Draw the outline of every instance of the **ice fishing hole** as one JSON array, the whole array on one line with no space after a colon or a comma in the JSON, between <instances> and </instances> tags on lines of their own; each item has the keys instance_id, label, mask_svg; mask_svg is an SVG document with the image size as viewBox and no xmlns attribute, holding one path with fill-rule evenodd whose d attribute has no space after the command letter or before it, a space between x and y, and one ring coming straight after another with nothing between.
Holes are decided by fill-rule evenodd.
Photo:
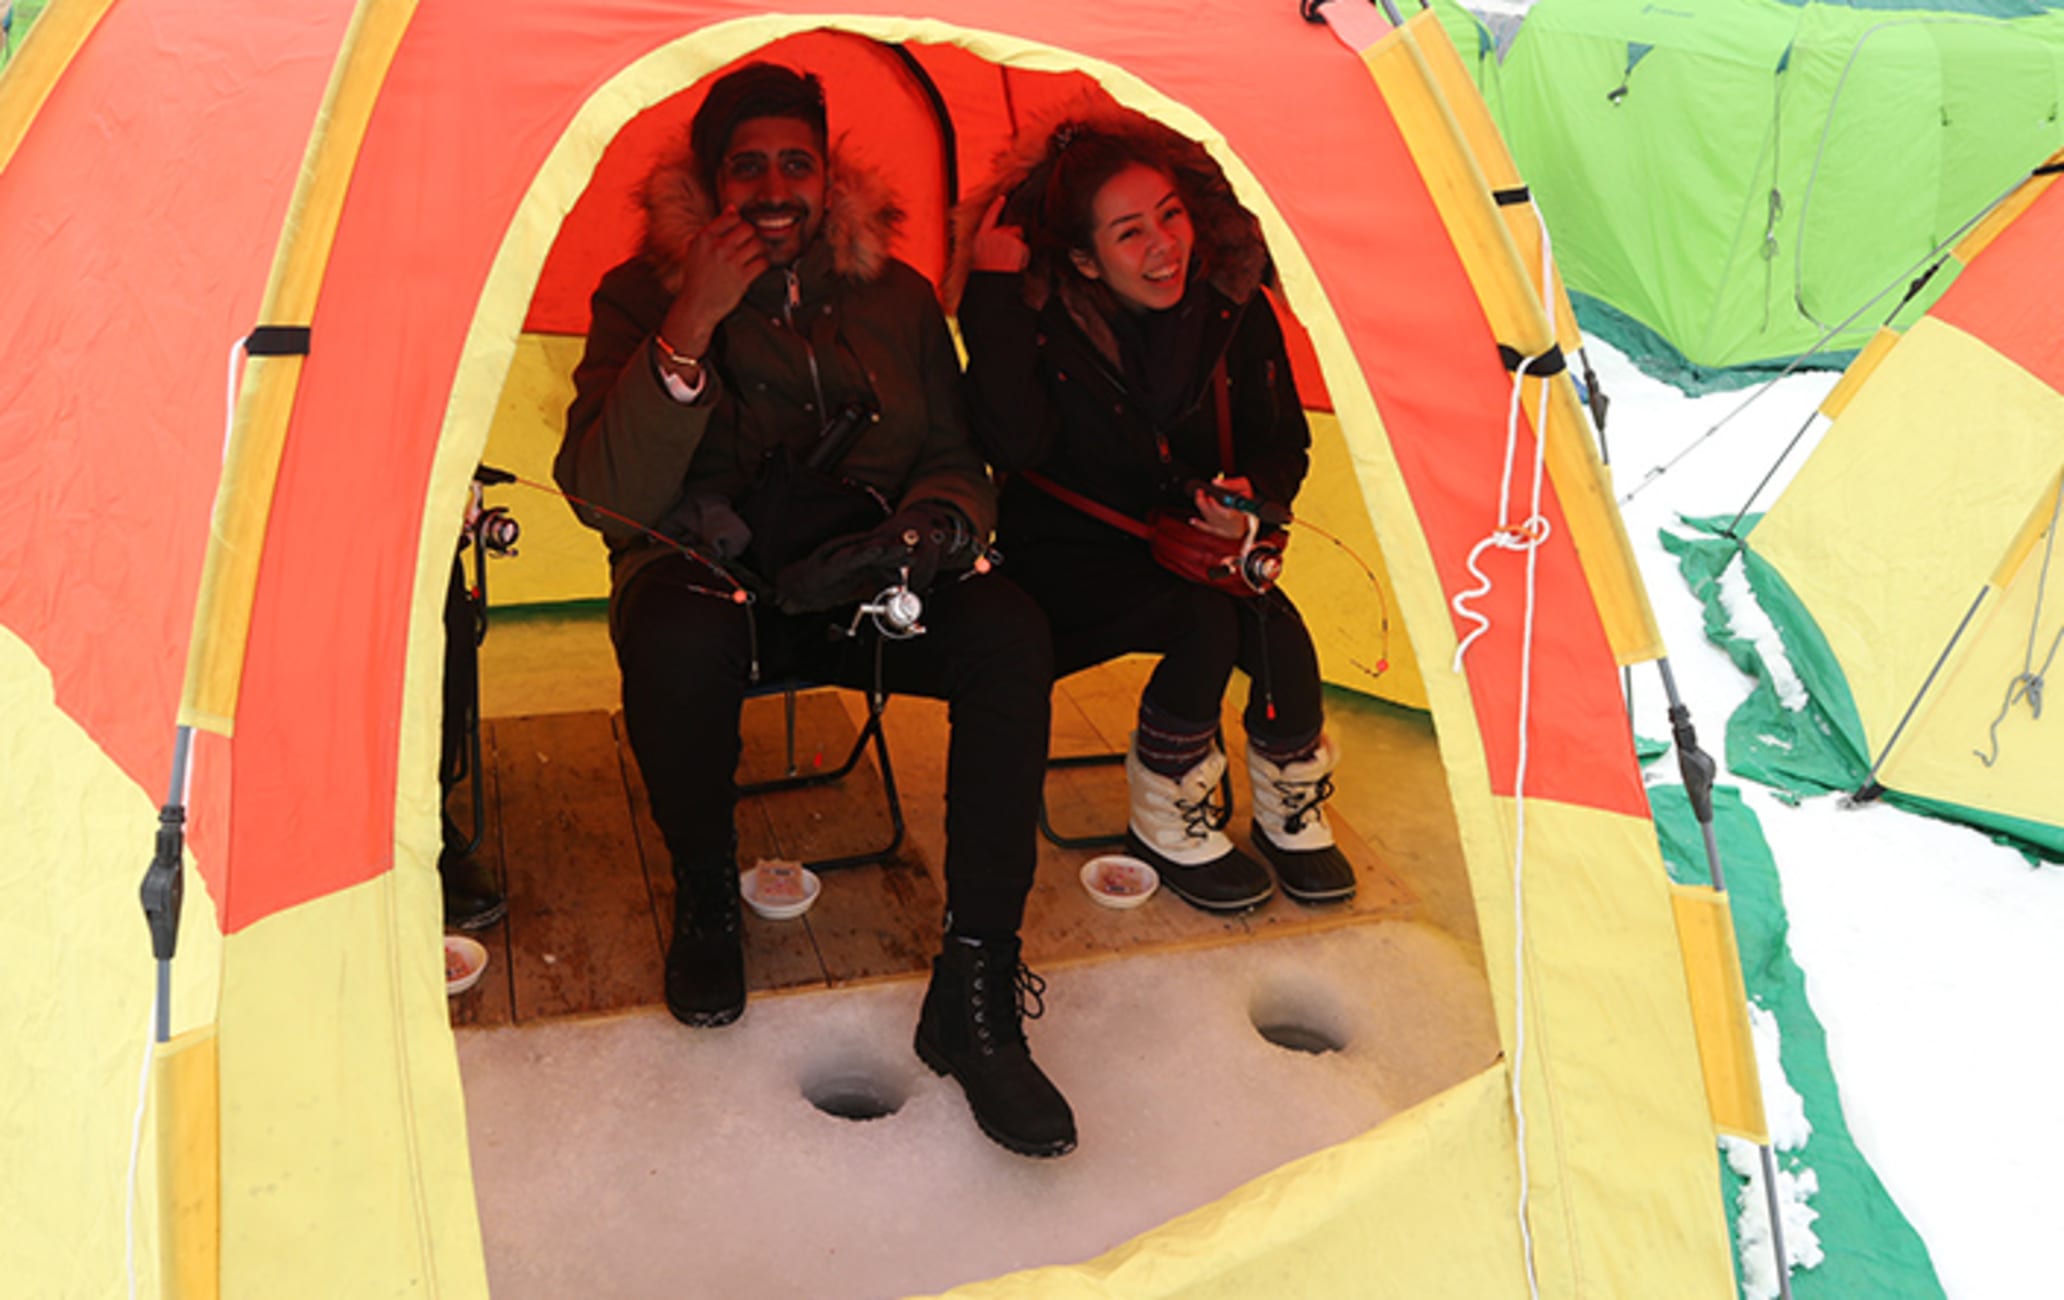
<instances>
[{"instance_id":1,"label":"ice fishing hole","mask_svg":"<svg viewBox=\"0 0 2064 1300\"><path fill-rule=\"evenodd\" d=\"M899 1111L908 1098L908 1084L893 1071L876 1061L855 1057L842 1057L820 1063L805 1076L802 1083L802 1095L818 1110L837 1118L859 1122L885 1118Z\"/></svg>"},{"instance_id":2,"label":"ice fishing hole","mask_svg":"<svg viewBox=\"0 0 2064 1300\"><path fill-rule=\"evenodd\" d=\"M1306 976L1290 975L1265 980L1254 993L1249 1006L1250 1019L1258 1034L1267 1042L1285 1049L1314 1056L1343 1051L1352 1040L1350 1021L1344 1003L1334 991Z\"/></svg>"}]
</instances>

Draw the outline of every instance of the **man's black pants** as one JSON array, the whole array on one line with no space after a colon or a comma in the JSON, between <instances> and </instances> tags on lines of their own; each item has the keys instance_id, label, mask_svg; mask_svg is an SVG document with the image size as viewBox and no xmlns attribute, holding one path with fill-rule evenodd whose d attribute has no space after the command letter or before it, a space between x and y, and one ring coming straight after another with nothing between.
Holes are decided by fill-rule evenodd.
<instances>
[{"instance_id":1,"label":"man's black pants","mask_svg":"<svg viewBox=\"0 0 2064 1300\"><path fill-rule=\"evenodd\" d=\"M764 683L799 678L867 689L874 681L876 634L870 621L857 639L831 633L850 621L851 611L789 616L767 605L740 606L703 593L714 585L705 569L684 556L669 556L641 568L619 593L613 622L628 735L676 872L734 868L733 853L740 715L755 649ZM1006 938L1019 928L1036 861L1036 823L1048 743L1053 654L1045 620L1037 605L1006 578L992 574L942 580L925 597L923 635L882 646L882 685L890 692L945 700L949 708L945 871L949 922L955 933Z\"/></svg>"}]
</instances>

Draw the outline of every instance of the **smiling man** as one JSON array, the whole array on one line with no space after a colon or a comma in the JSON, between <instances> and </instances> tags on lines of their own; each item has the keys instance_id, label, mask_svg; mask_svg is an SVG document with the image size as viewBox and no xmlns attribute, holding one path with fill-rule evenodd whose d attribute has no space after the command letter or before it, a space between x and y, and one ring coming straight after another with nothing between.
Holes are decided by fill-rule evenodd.
<instances>
[{"instance_id":1,"label":"smiling man","mask_svg":"<svg viewBox=\"0 0 2064 1300\"><path fill-rule=\"evenodd\" d=\"M605 535L613 561L611 613L628 735L670 855L678 893L664 985L669 1010L689 1026L725 1025L743 1013L746 999L734 823L741 701L750 685L793 677L869 686L948 700L946 931L917 1027L917 1054L960 1082L983 1132L1023 1155L1058 1156L1076 1144L1070 1107L1029 1056L1021 1021L1039 1015L1041 980L1022 966L1018 935L1036 858L1035 827L1047 745L1051 650L1043 614L1012 582L978 564L994 521L995 493L965 424L955 352L930 284L889 252L901 212L878 176L829 151L824 100L816 77L755 63L719 79L692 121L685 148L657 166L645 184L646 246L602 279L555 473L585 522ZM883 643L872 626L851 637L856 602L903 582L923 596L923 634Z\"/></svg>"}]
</instances>

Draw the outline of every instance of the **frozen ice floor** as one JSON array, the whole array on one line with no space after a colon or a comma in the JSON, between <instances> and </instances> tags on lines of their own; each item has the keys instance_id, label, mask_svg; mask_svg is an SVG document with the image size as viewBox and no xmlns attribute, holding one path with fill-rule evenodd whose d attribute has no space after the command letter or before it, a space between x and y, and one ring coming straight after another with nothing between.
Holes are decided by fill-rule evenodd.
<instances>
[{"instance_id":1,"label":"frozen ice floor","mask_svg":"<svg viewBox=\"0 0 2064 1300\"><path fill-rule=\"evenodd\" d=\"M1082 1145L1061 1160L1028 1161L991 1144L975 1127L956 1086L929 1073L909 1048L922 988L917 981L755 1000L736 1025L692 1032L656 1010L606 1020L462 1031L458 1038L490 1283L498 1300L576 1297L880 1297L926 1293L1029 1266L1085 1260L1295 1158L1346 1139L1491 1064L1498 1048L1478 957L1432 928L1393 921L1202 950L1148 954L1048 971L1047 1016L1029 1028L1035 1054L1075 1107ZM1290 1050L1262 1038L1256 1026L1286 1024L1343 1046L1324 1053ZM865 1122L836 1117L815 1107L807 1096L894 1112Z\"/></svg>"}]
</instances>

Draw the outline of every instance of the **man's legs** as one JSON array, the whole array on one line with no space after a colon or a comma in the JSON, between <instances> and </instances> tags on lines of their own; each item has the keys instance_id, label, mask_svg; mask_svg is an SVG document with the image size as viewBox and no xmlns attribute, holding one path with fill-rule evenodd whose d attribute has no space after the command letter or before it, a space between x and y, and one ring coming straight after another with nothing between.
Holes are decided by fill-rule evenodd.
<instances>
[{"instance_id":1,"label":"man's legs","mask_svg":"<svg viewBox=\"0 0 2064 1300\"><path fill-rule=\"evenodd\" d=\"M883 678L890 691L945 699L950 707L946 825L947 935L934 965L916 1037L916 1052L936 1071L957 1078L983 1131L1008 1149L1034 1156L1059 1156L1076 1145L1074 1119L1065 1099L1031 1059L1021 1021L1041 1015L1044 982L1023 966L1018 931L1037 862L1036 823L1049 735L1052 657L1045 619L1029 596L1000 576L941 582L926 598L925 635L884 646ZM848 666L848 683L864 687L871 680L871 656L856 655Z\"/></svg>"},{"instance_id":2,"label":"man's legs","mask_svg":"<svg viewBox=\"0 0 2064 1300\"><path fill-rule=\"evenodd\" d=\"M708 585L699 567L684 557L667 557L638 572L618 599L613 628L622 680L626 730L670 856L676 887L674 932L666 958L666 996L671 1013L689 1025L715 1026L737 1019L745 1003L734 823L735 773L740 751L739 720L750 662L750 611L690 589Z\"/></svg>"}]
</instances>

